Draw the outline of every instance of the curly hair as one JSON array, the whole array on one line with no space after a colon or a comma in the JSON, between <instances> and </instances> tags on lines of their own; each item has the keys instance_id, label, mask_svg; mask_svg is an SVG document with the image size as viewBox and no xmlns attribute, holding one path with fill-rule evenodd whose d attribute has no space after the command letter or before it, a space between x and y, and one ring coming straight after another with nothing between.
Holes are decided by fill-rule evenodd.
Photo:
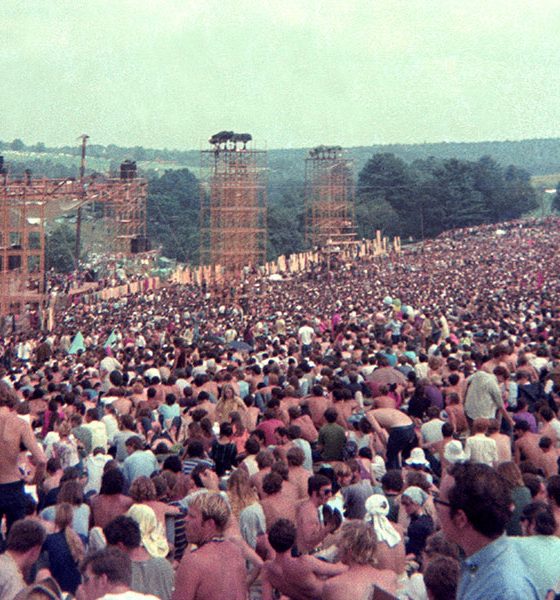
<instances>
[{"instance_id":1,"label":"curly hair","mask_svg":"<svg viewBox=\"0 0 560 600\"><path fill-rule=\"evenodd\" d=\"M358 520L348 520L342 525L337 546L338 546L341 556L346 556L352 562L359 565L366 565L375 566L377 562L376 556L377 546L377 537L374 528L366 522Z\"/></svg>"},{"instance_id":2,"label":"curly hair","mask_svg":"<svg viewBox=\"0 0 560 600\"><path fill-rule=\"evenodd\" d=\"M148 477L144 476L139 476L132 483L129 490L129 495L135 503L141 503L147 501L152 501L157 500L157 495L156 488L152 480Z\"/></svg>"}]
</instances>

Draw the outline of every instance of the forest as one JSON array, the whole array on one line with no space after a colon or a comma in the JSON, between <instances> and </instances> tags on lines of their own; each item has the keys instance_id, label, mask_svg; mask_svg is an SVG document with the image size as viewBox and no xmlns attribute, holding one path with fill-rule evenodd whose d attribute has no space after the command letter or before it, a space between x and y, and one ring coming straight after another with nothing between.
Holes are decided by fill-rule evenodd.
<instances>
[{"instance_id":1,"label":"forest","mask_svg":"<svg viewBox=\"0 0 560 600\"><path fill-rule=\"evenodd\" d=\"M432 144L353 148L347 149L354 166L356 223L359 237L372 237L376 229L381 229L385 235L400 235L404 239L418 240L436 235L447 229L502 221L519 217L539 208L539 195L531 185L531 175L554 173L560 163L560 140L527 140L519 142L492 142L473 144ZM140 173L149 179L148 214L148 231L153 247L161 246L163 255L184 262L197 264L199 251L200 153L195 151L153 150L137 147L100 146L88 145L88 174L96 171L116 173L120 161L130 158L138 162ZM307 150L268 150L268 258L305 249L304 228L304 169ZM35 176L76 177L80 149L72 147L51 149L40 143L28 147L20 140L0 143L0 150L11 173L17 175L29 167Z\"/></svg>"}]
</instances>

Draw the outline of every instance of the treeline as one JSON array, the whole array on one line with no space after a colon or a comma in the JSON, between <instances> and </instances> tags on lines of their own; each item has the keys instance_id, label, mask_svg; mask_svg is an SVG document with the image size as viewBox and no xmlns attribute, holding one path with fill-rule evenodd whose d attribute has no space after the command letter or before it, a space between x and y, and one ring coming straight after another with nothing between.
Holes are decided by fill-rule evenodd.
<instances>
[{"instance_id":1,"label":"treeline","mask_svg":"<svg viewBox=\"0 0 560 600\"><path fill-rule=\"evenodd\" d=\"M445 230L515 219L538 207L536 191L530 186L530 176L528 172L515 166L502 167L491 157L485 156L476 161L469 161L456 159L440 160L433 158L407 163L393 154L383 153L372 156L361 171L358 178L356 204L356 215L360 236L370 237L375 229L381 229L389 235L397 234L418 239L434 236Z\"/></svg>"},{"instance_id":2,"label":"treeline","mask_svg":"<svg viewBox=\"0 0 560 600\"><path fill-rule=\"evenodd\" d=\"M467 161L476 161L482 156L488 155L501 165L514 165L525 169L533 175L542 175L560 172L560 138L511 141L461 142L451 142L416 144L375 145L347 148L348 156L353 159L356 172L360 172L373 153L391 153L409 163L434 157L441 160L454 158ZM147 163L161 163L163 167L170 165L195 169L200 165L199 152L195 150L160 149L146 148L139 146L126 147L113 144L105 145L90 143L87 150L89 158L112 162L116 165L123 160L130 159ZM308 153L306 148L298 149L273 149L268 151L268 163L271 181L301 180L304 178L304 159ZM0 152L27 152L51 155L54 163L61 162L61 157L80 157L80 145L56 147L48 147L42 142L26 145L20 138L10 141L0 141ZM37 169L37 173L52 176L48 173ZM258 146L258 135L254 143Z\"/></svg>"},{"instance_id":3,"label":"treeline","mask_svg":"<svg viewBox=\"0 0 560 600\"><path fill-rule=\"evenodd\" d=\"M512 165L503 169L491 157L483 157L477 161L445 160L430 159L409 164L392 154L375 154L366 164L358 176L356 199L356 219L359 237L374 237L376 228L388 235L399 235L417 240L436 235L447 229L491 223L517 218L538 207L537 196L530 184L529 173ZM200 194L197 180L188 169L165 172L164 176L150 181L148 201L148 229L154 243L162 246L164 254L182 261L197 262L199 250L199 222ZM268 209L268 254L270 258L286 253L297 252L307 248L304 236L304 192L302 182L290 181L281 186L273 185L269 188Z\"/></svg>"}]
</instances>

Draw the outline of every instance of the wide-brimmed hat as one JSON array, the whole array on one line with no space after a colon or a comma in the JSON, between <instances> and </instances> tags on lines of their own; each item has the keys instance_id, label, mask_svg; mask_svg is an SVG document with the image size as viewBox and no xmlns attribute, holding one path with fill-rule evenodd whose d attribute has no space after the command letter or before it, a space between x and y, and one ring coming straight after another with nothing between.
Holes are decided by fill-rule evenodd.
<instances>
[{"instance_id":1,"label":"wide-brimmed hat","mask_svg":"<svg viewBox=\"0 0 560 600\"><path fill-rule=\"evenodd\" d=\"M468 458L463 449L461 442L457 440L453 440L445 446L444 455L445 460L451 463L459 463L466 462Z\"/></svg>"},{"instance_id":2,"label":"wide-brimmed hat","mask_svg":"<svg viewBox=\"0 0 560 600\"><path fill-rule=\"evenodd\" d=\"M405 463L410 466L419 466L430 467L430 463L426 458L424 451L422 448L417 447L412 450L409 458L405 460Z\"/></svg>"}]
</instances>

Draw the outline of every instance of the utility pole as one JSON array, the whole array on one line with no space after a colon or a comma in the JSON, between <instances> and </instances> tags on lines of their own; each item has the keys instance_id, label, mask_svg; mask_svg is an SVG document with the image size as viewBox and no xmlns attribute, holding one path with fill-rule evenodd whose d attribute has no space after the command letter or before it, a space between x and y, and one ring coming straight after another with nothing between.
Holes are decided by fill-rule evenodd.
<instances>
[{"instance_id":1,"label":"utility pole","mask_svg":"<svg viewBox=\"0 0 560 600\"><path fill-rule=\"evenodd\" d=\"M80 178L82 201L85 196L84 180L86 160L86 145L89 138L88 134L82 134L80 137L82 141L81 152L80 174ZM81 238L81 230L82 210L81 203L77 210L76 227L75 261L76 269L78 269L80 252Z\"/></svg>"}]
</instances>

